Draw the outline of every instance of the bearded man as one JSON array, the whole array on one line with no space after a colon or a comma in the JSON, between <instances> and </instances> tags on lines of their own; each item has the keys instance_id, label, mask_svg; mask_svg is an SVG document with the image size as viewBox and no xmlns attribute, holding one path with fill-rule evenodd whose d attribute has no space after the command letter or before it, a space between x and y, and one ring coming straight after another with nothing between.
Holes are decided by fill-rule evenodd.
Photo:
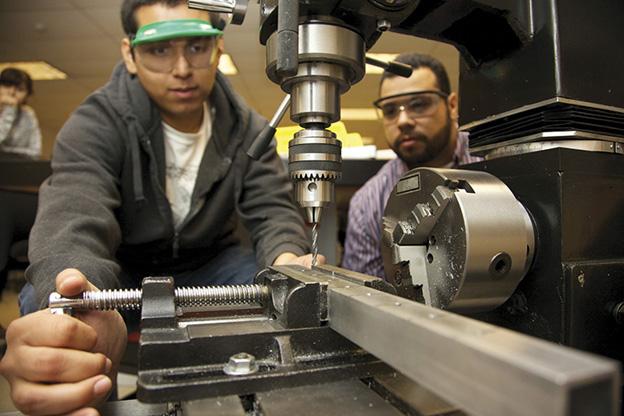
<instances>
[{"instance_id":1,"label":"bearded man","mask_svg":"<svg viewBox=\"0 0 624 416\"><path fill-rule=\"evenodd\" d=\"M414 53L398 55L397 61L413 67L413 74L407 79L385 71L381 77L379 98L374 103L384 127L386 139L398 157L387 163L355 193L350 202L344 253L342 267L366 274L385 278L381 249L381 231L383 214L389 197L398 180L408 171L417 167L429 167L450 168L482 159L471 156L468 150L468 133L458 132L458 94L450 91L450 82L444 66L433 57Z\"/></svg>"}]
</instances>

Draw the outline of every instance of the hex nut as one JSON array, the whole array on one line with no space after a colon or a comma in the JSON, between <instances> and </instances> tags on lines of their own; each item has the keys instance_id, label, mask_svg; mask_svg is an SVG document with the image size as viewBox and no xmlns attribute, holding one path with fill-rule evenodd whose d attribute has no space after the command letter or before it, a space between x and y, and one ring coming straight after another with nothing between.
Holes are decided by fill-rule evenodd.
<instances>
[{"instance_id":1,"label":"hex nut","mask_svg":"<svg viewBox=\"0 0 624 416\"><path fill-rule=\"evenodd\" d=\"M247 353L241 352L230 357L228 363L225 365L223 370L225 374L235 376L252 374L257 372L259 368L253 355Z\"/></svg>"}]
</instances>

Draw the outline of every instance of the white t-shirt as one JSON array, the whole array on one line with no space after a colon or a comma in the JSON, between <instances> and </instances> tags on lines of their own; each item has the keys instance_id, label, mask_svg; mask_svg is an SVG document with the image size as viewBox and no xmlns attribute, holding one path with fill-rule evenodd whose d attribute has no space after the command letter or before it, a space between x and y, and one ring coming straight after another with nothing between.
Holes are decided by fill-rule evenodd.
<instances>
[{"instance_id":1,"label":"white t-shirt","mask_svg":"<svg viewBox=\"0 0 624 416\"><path fill-rule=\"evenodd\" d=\"M204 103L203 123L197 133L185 133L179 131L162 121L163 128L165 149L166 173L166 194L171 206L175 230L179 231L182 224L189 212L191 204L191 199L195 185L200 164L207 144L211 136L212 127L211 116L208 106Z\"/></svg>"}]
</instances>

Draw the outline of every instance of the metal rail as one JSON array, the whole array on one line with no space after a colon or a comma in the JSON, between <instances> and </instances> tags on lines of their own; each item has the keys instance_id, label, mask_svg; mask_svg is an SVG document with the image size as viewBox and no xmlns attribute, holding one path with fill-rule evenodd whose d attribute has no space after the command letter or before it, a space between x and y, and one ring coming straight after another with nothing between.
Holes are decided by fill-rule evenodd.
<instances>
[{"instance_id":1,"label":"metal rail","mask_svg":"<svg viewBox=\"0 0 624 416\"><path fill-rule=\"evenodd\" d=\"M539 416L572 415L619 415L620 377L619 363L448 312L436 309L389 294L330 278L328 290L329 324L331 328L417 382L471 414L488 416L513 415Z\"/></svg>"}]
</instances>

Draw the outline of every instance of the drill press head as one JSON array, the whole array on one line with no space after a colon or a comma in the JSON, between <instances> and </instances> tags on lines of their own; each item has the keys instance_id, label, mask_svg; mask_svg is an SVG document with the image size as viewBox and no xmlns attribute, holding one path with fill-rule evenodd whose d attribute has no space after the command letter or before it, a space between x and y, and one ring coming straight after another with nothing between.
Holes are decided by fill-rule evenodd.
<instances>
[{"instance_id":1,"label":"drill press head","mask_svg":"<svg viewBox=\"0 0 624 416\"><path fill-rule=\"evenodd\" d=\"M318 223L323 209L334 200L334 184L341 174L341 142L326 128L340 119L340 95L348 91L351 85L360 81L365 74L365 56L366 44L361 31L349 25L339 18L331 15L333 7L329 2L317 0L303 2L287 0L264 1L260 7L263 20L261 27L261 42L266 44L266 70L268 77L290 95L291 120L300 125L304 129L295 135L289 146L289 172L295 188L295 197L298 203L306 212L307 221L314 224ZM248 2L231 0L190 0L189 4L193 7L221 13L228 12L241 21ZM270 139L274 131L270 131L254 144L247 154L255 158ZM275 128L283 112L277 111L281 114L270 127ZM384 23L378 29L387 27L388 20L382 19ZM367 39L373 44L377 36ZM407 2L403 4L397 9L404 9Z\"/></svg>"},{"instance_id":2,"label":"drill press head","mask_svg":"<svg viewBox=\"0 0 624 416\"><path fill-rule=\"evenodd\" d=\"M341 174L341 144L333 132L327 130L330 124L340 119L340 95L347 91L353 83L358 82L364 75L365 46L361 36L336 19L315 17L307 20L298 26L298 52L296 73L288 75L278 70L278 31L267 40L267 74L272 81L280 85L283 90L291 95L291 119L304 129L295 134L289 145L289 166L290 176L295 188L295 197L298 203L306 212L307 221L314 224L319 222L323 208L330 204L334 197L334 184Z\"/></svg>"}]
</instances>

